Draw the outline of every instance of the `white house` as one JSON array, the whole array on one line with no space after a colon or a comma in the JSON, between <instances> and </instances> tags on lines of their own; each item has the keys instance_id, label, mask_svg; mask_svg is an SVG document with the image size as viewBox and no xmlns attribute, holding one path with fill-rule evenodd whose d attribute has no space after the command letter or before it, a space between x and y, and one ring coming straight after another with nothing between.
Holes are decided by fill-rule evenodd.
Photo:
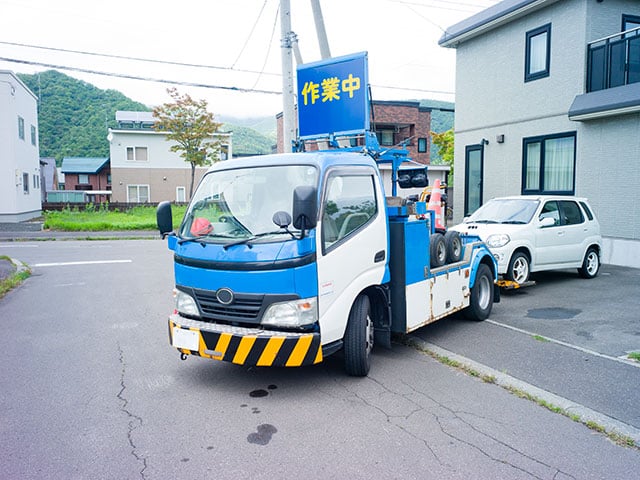
<instances>
[{"instance_id":1,"label":"white house","mask_svg":"<svg viewBox=\"0 0 640 480\"><path fill-rule=\"evenodd\" d=\"M39 158L38 127L37 98L13 72L0 69L0 222L19 222L41 216L41 178Z\"/></svg>"},{"instance_id":2,"label":"white house","mask_svg":"<svg viewBox=\"0 0 640 480\"><path fill-rule=\"evenodd\" d=\"M109 130L111 176L112 202L128 202L133 203L158 202L166 200L178 202L189 201L189 188L191 181L191 166L177 153L169 151L172 143L167 141L165 132L155 132L152 127L155 120L151 112L137 112L117 111L116 116L119 128ZM220 159L225 160L232 157L231 133L217 133L222 144ZM194 188L206 171L208 167L196 168Z\"/></svg>"},{"instance_id":3,"label":"white house","mask_svg":"<svg viewBox=\"0 0 640 480\"><path fill-rule=\"evenodd\" d=\"M506 195L548 193L586 196L599 217L604 238L603 262L640 267L640 27L640 1L630 0L505 0L447 29L438 44L456 49L455 188L455 221L460 221L489 198Z\"/></svg>"}]
</instances>

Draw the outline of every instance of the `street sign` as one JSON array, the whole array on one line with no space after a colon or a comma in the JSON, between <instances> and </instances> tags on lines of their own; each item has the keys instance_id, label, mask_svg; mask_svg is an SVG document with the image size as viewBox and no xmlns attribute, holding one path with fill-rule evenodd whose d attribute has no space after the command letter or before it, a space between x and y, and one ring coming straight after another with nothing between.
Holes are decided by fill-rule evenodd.
<instances>
[{"instance_id":1,"label":"street sign","mask_svg":"<svg viewBox=\"0 0 640 480\"><path fill-rule=\"evenodd\" d=\"M297 66L298 121L299 135L301 139L360 132L368 131L370 122L368 95L368 73L367 52L324 60Z\"/></svg>"}]
</instances>

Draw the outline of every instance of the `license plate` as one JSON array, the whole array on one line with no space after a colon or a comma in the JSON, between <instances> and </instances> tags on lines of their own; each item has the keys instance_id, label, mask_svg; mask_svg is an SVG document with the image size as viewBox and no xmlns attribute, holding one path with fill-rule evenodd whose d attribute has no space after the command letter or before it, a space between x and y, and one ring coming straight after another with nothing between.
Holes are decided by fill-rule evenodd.
<instances>
[{"instance_id":1,"label":"license plate","mask_svg":"<svg viewBox=\"0 0 640 480\"><path fill-rule=\"evenodd\" d=\"M186 349L193 351L199 351L199 332L185 329L175 326L174 326L172 331L173 335L173 341L172 345L177 348Z\"/></svg>"}]
</instances>

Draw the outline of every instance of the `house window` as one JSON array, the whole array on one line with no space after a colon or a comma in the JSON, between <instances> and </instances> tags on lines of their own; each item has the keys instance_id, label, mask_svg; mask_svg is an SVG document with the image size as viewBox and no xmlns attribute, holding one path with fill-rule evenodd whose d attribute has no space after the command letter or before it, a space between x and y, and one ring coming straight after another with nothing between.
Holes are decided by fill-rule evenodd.
<instances>
[{"instance_id":1,"label":"house window","mask_svg":"<svg viewBox=\"0 0 640 480\"><path fill-rule=\"evenodd\" d=\"M526 33L525 71L525 82L536 80L541 78L548 77L550 73L550 59L551 23L547 25L537 28Z\"/></svg>"},{"instance_id":2,"label":"house window","mask_svg":"<svg viewBox=\"0 0 640 480\"><path fill-rule=\"evenodd\" d=\"M37 142L36 135L36 129L34 125L31 125L31 144L35 146Z\"/></svg>"},{"instance_id":3,"label":"house window","mask_svg":"<svg viewBox=\"0 0 640 480\"><path fill-rule=\"evenodd\" d=\"M19 138L23 140L25 139L25 132L24 127L25 129L24 119L20 116L18 116L18 130Z\"/></svg>"},{"instance_id":4,"label":"house window","mask_svg":"<svg viewBox=\"0 0 640 480\"><path fill-rule=\"evenodd\" d=\"M149 202L149 185L127 185L127 202L132 203L144 203Z\"/></svg>"},{"instance_id":5,"label":"house window","mask_svg":"<svg viewBox=\"0 0 640 480\"><path fill-rule=\"evenodd\" d=\"M27 173L23 173L23 178L22 182L23 186L23 191L25 194L29 194L29 174Z\"/></svg>"},{"instance_id":6,"label":"house window","mask_svg":"<svg viewBox=\"0 0 640 480\"><path fill-rule=\"evenodd\" d=\"M425 138L418 138L418 153L426 153L427 151L427 139Z\"/></svg>"},{"instance_id":7,"label":"house window","mask_svg":"<svg viewBox=\"0 0 640 480\"><path fill-rule=\"evenodd\" d=\"M38 174L33 174L33 188L35 189L39 189L40 181L39 183L40 178Z\"/></svg>"},{"instance_id":8,"label":"house window","mask_svg":"<svg viewBox=\"0 0 640 480\"><path fill-rule=\"evenodd\" d=\"M180 186L176 187L176 202L186 202L186 188L183 186Z\"/></svg>"},{"instance_id":9,"label":"house window","mask_svg":"<svg viewBox=\"0 0 640 480\"><path fill-rule=\"evenodd\" d=\"M622 15L622 32L629 30L640 27L640 16L626 15ZM640 35L640 31L636 31L629 34L629 36L636 35Z\"/></svg>"},{"instance_id":10,"label":"house window","mask_svg":"<svg viewBox=\"0 0 640 480\"><path fill-rule=\"evenodd\" d=\"M389 129L387 130L377 130L376 134L378 141L381 146L394 146L394 130Z\"/></svg>"},{"instance_id":11,"label":"house window","mask_svg":"<svg viewBox=\"0 0 640 480\"><path fill-rule=\"evenodd\" d=\"M78 174L78 184L89 184L89 175L87 174Z\"/></svg>"},{"instance_id":12,"label":"house window","mask_svg":"<svg viewBox=\"0 0 640 480\"><path fill-rule=\"evenodd\" d=\"M536 137L525 138L523 142L523 194L573 194L575 189L574 184L576 141L576 132Z\"/></svg>"},{"instance_id":13,"label":"house window","mask_svg":"<svg viewBox=\"0 0 640 480\"><path fill-rule=\"evenodd\" d=\"M148 161L148 154L147 147L126 147L126 155L127 155L126 159L129 161Z\"/></svg>"}]
</instances>

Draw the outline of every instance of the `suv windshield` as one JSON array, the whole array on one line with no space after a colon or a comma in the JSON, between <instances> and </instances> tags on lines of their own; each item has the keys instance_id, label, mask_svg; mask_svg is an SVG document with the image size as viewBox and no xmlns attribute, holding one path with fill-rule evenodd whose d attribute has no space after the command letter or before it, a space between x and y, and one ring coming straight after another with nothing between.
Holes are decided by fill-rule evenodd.
<instances>
[{"instance_id":1,"label":"suv windshield","mask_svg":"<svg viewBox=\"0 0 640 480\"><path fill-rule=\"evenodd\" d=\"M256 237L269 241L282 241L292 238L285 230L278 228L272 221L273 214L278 211L284 211L292 215L293 193L297 186L316 186L318 174L315 167L307 165L287 165L244 168L214 171L206 174L194 194L180 229L180 235L184 240L192 239L225 244Z\"/></svg>"},{"instance_id":2,"label":"suv windshield","mask_svg":"<svg viewBox=\"0 0 640 480\"><path fill-rule=\"evenodd\" d=\"M534 199L492 199L477 210L464 222L469 223L492 223L515 224L526 224L530 222L539 204L538 200Z\"/></svg>"}]
</instances>

